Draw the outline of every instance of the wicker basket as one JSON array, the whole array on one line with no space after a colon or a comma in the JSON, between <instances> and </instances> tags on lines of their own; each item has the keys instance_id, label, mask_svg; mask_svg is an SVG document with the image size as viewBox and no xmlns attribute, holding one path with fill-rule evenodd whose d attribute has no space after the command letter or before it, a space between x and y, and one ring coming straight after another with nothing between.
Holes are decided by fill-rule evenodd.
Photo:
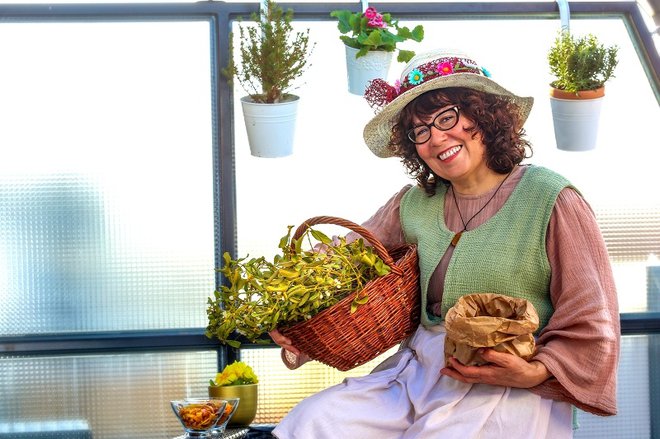
<instances>
[{"instance_id":1,"label":"wicker basket","mask_svg":"<svg viewBox=\"0 0 660 439\"><path fill-rule=\"evenodd\" d=\"M320 216L310 218L295 231L293 239L298 239L309 227L319 224L332 224L345 227L359 234L374 247L377 253L391 268L391 272L368 283L361 291L368 294L368 302L362 305L351 315L350 310L354 295L350 294L333 306L322 311L310 319L290 327L277 328L281 333L292 340L292 344L313 359L342 371L346 371L366 363L414 333L419 323L420 315L419 276L416 246L412 245L402 246L388 251L368 230L350 221L334 217Z\"/></svg>"}]
</instances>

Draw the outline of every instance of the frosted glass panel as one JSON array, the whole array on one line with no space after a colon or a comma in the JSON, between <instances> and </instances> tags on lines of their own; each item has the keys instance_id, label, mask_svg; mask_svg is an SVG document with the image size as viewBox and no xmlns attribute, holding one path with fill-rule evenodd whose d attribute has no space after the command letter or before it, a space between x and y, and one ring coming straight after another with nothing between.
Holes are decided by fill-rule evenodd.
<instances>
[{"instance_id":1,"label":"frosted glass panel","mask_svg":"<svg viewBox=\"0 0 660 439\"><path fill-rule=\"evenodd\" d=\"M62 433L62 438L88 437L110 439L140 438L145 439L174 437L184 432L168 404L170 400L188 397L201 397L206 396L208 380L216 375L216 352L198 352L194 353L154 353L119 355L27 358L0 357L0 387L2 394L0 401L0 438L12 438L11 432L30 431L71 431L67 434Z\"/></svg>"},{"instance_id":2,"label":"frosted glass panel","mask_svg":"<svg viewBox=\"0 0 660 439\"><path fill-rule=\"evenodd\" d=\"M214 258L210 30L207 22L60 23L0 23L0 40L15 42L1 45L0 94L0 142L3 158L0 162L0 313L0 333L7 335L35 333L194 327L204 326L206 299L214 289Z\"/></svg>"},{"instance_id":3,"label":"frosted glass panel","mask_svg":"<svg viewBox=\"0 0 660 439\"><path fill-rule=\"evenodd\" d=\"M295 370L288 370L281 361L279 348L242 349L241 354L241 360L252 366L260 381L259 392L259 405L254 423L276 423L296 404L305 397L331 386L340 383L345 377L353 377L366 375L382 361L394 353L399 347L394 347L371 361L349 371L342 372L316 361L312 361Z\"/></svg>"},{"instance_id":4,"label":"frosted glass panel","mask_svg":"<svg viewBox=\"0 0 660 439\"><path fill-rule=\"evenodd\" d=\"M654 380L657 390L659 373L658 369L660 340L659 334L650 336L628 336L622 338L617 388L618 415L611 417L601 417L583 412L578 412L578 422L580 426L575 435L575 439L627 438L646 439L651 439L651 393L650 382Z\"/></svg>"}]
</instances>

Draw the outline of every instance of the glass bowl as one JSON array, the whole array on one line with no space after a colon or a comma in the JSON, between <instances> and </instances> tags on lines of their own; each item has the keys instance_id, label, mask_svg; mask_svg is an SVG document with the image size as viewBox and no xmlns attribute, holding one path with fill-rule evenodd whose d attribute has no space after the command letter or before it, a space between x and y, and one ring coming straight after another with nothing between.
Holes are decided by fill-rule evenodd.
<instances>
[{"instance_id":1,"label":"glass bowl","mask_svg":"<svg viewBox=\"0 0 660 439\"><path fill-rule=\"evenodd\" d=\"M190 398L182 400L174 400L170 401L172 409L186 432L186 438L210 438L212 430L223 416L227 403L225 399L207 398Z\"/></svg>"},{"instance_id":2,"label":"glass bowl","mask_svg":"<svg viewBox=\"0 0 660 439\"><path fill-rule=\"evenodd\" d=\"M226 402L223 413L220 419L212 429L212 437L215 438L220 437L224 432L233 414L235 413L241 399L237 397L227 398L220 399Z\"/></svg>"}]
</instances>

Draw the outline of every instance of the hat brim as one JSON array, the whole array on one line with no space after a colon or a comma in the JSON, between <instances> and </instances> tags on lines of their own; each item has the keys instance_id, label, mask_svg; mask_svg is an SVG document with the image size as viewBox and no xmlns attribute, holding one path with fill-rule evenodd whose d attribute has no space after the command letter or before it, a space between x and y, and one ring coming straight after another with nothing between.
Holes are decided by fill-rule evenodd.
<instances>
[{"instance_id":1,"label":"hat brim","mask_svg":"<svg viewBox=\"0 0 660 439\"><path fill-rule=\"evenodd\" d=\"M432 90L455 87L467 88L504 97L512 101L518 108L522 124L526 121L533 105L534 97L521 97L512 93L487 77L471 73L456 73L451 75L434 78L403 93L388 104L373 118L368 122L363 131L363 137L366 144L375 155L382 158L393 157L393 151L388 147L391 134L391 129L395 123L399 113L405 106L417 97L426 92Z\"/></svg>"}]
</instances>

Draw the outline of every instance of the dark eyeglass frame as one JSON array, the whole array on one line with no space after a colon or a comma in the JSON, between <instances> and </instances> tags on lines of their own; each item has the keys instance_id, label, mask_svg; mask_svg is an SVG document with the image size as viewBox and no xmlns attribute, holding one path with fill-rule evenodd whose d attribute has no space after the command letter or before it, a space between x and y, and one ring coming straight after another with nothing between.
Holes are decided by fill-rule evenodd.
<instances>
[{"instance_id":1,"label":"dark eyeglass frame","mask_svg":"<svg viewBox=\"0 0 660 439\"><path fill-rule=\"evenodd\" d=\"M460 106L454 106L437 114L434 118L430 124L423 124L417 125L412 128L406 132L406 135L409 140L415 144L421 144L427 142L431 137L431 132L432 126L441 131L447 131L455 127L459 121L460 115ZM449 112L454 112L456 116L454 124L449 127L444 128L435 123L440 119L439 118ZM421 141L417 140L415 133L416 128L417 129L421 127L426 127L429 129L428 136L425 140Z\"/></svg>"}]
</instances>

